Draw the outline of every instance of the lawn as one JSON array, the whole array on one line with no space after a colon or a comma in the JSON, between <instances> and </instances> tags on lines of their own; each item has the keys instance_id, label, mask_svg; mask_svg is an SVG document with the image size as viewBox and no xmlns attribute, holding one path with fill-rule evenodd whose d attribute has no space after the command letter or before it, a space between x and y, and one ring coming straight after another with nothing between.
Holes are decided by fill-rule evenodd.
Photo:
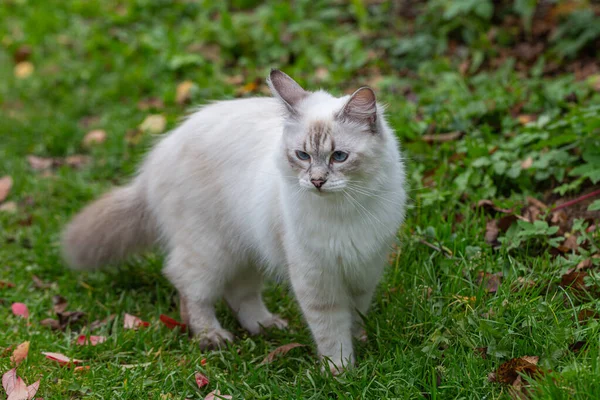
<instances>
[{"instance_id":1,"label":"lawn","mask_svg":"<svg viewBox=\"0 0 600 400\"><path fill-rule=\"evenodd\" d=\"M600 397L600 237L596 228L600 221L600 73L599 64L600 10L580 1L559 1L538 10L528 1L421 1L409 10L398 1L272 1L238 0L227 6L208 1L162 0L2 0L0 12L0 179L0 207L0 373L12 369L14 347L29 340L29 352L16 371L29 384L41 379L37 397L47 399L203 399L214 389L238 399L291 399L480 398L584 399ZM162 254L146 254L122 266L91 273L73 273L62 263L59 244L61 228L78 209L110 188L127 181L153 142L198 106L215 99L268 95L264 79L271 67L280 68L311 90L321 87L340 95L367 84L375 89L401 141L409 172L411 208L366 322L368 342L357 344L357 367L335 378L321 373L310 334L286 285L269 285L265 297L269 308L290 321L290 329L253 337L242 330L224 304L218 306L220 321L238 338L232 347L205 353L178 328L172 330L159 320L161 314L179 319L176 291L161 274ZM61 365L41 354L52 351L81 361L82 368ZM267 363L261 362L272 350L290 343L305 344ZM149 322L148 328L124 329L126 312ZM76 344L78 336L91 334L107 338L96 346ZM13 303L25 303L29 318L13 314ZM210 382L200 389L194 374L204 374Z\"/></svg>"}]
</instances>

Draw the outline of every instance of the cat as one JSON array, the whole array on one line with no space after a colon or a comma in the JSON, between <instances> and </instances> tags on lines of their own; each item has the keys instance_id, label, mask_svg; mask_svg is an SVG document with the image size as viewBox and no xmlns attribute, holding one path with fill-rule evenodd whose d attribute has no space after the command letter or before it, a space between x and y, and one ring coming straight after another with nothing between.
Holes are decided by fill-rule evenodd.
<instances>
[{"instance_id":1,"label":"cat","mask_svg":"<svg viewBox=\"0 0 600 400\"><path fill-rule=\"evenodd\" d=\"M364 86L349 96L337 98L322 90L309 93L282 71L272 70L266 80L274 96L221 101L203 107L155 145L130 183L115 189L85 208L66 227L62 238L63 254L68 265L75 269L92 269L121 261L131 254L159 243L167 253L164 274L180 293L182 317L197 337L202 348L216 347L234 340L233 335L222 327L216 317L214 304L223 297L243 327L251 334L258 334L262 328L286 328L287 321L269 311L262 300L261 291L266 276L288 280L316 343L324 367L336 373L355 363L352 339L363 334L362 322L405 214L406 191L404 166L396 136L386 121L372 89Z\"/></svg>"}]
</instances>

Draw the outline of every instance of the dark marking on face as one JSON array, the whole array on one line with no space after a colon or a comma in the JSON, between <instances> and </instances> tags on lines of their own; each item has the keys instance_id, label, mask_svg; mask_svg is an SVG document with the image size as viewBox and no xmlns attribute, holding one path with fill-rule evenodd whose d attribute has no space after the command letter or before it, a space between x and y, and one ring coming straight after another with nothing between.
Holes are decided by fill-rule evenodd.
<instances>
[{"instance_id":1,"label":"dark marking on face","mask_svg":"<svg viewBox=\"0 0 600 400\"><path fill-rule=\"evenodd\" d=\"M304 145L306 147L308 141L316 159L317 157L333 149L334 144L331 125L323 121L315 121L310 125Z\"/></svg>"}]
</instances>

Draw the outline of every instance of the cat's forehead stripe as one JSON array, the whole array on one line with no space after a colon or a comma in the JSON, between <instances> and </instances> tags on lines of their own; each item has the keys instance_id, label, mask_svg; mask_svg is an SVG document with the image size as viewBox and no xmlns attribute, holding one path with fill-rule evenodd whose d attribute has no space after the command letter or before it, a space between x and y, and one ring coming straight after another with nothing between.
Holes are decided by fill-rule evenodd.
<instances>
[{"instance_id":1,"label":"cat's forehead stripe","mask_svg":"<svg viewBox=\"0 0 600 400\"><path fill-rule=\"evenodd\" d=\"M330 142L331 149L335 148L334 147L334 142L333 138L331 134L332 130L331 125L323 121L314 121L309 127L307 138L307 141L309 141L312 149L318 153L319 153L321 149L324 149L327 142ZM306 147L306 141L305 144Z\"/></svg>"}]
</instances>

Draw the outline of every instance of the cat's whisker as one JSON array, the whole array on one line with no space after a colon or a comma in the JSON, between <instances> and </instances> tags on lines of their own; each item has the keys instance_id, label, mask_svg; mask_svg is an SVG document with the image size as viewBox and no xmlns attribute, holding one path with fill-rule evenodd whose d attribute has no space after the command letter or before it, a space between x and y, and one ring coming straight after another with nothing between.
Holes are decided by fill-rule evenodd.
<instances>
[{"instance_id":1,"label":"cat's whisker","mask_svg":"<svg viewBox=\"0 0 600 400\"><path fill-rule=\"evenodd\" d=\"M348 192L345 193L360 207L368 214L376 220L380 225L385 226L382 222L357 200L353 198L351 194Z\"/></svg>"}]
</instances>

